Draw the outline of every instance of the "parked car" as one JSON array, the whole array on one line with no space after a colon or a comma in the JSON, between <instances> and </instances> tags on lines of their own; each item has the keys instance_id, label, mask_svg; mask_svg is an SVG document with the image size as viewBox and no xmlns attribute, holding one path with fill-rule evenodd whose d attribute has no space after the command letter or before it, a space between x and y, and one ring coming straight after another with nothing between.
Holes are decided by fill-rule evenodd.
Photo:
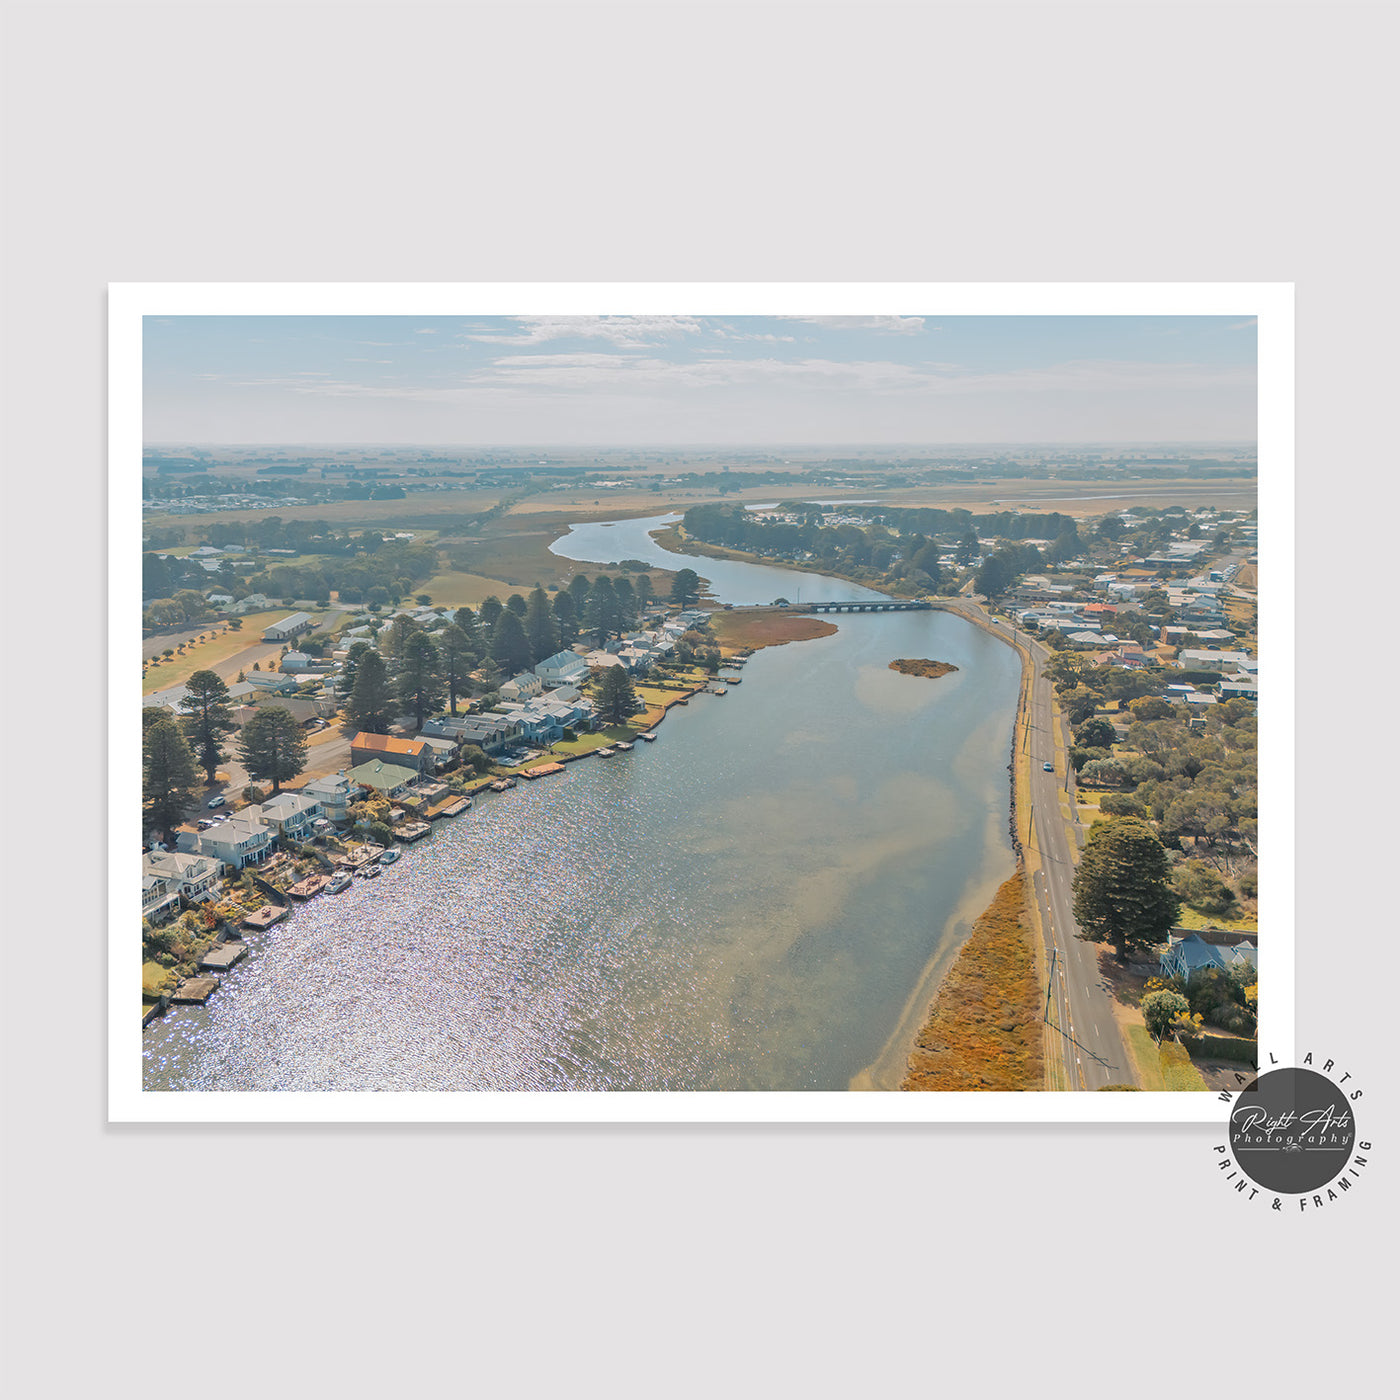
<instances>
[{"instance_id":1,"label":"parked car","mask_svg":"<svg viewBox=\"0 0 1400 1400\"><path fill-rule=\"evenodd\" d=\"M1043 763L1043 771L1048 772L1054 772L1054 764L1048 761Z\"/></svg>"},{"instance_id":2,"label":"parked car","mask_svg":"<svg viewBox=\"0 0 1400 1400\"><path fill-rule=\"evenodd\" d=\"M216 809L226 805L226 799L223 795L219 795L208 801L207 806L208 809Z\"/></svg>"}]
</instances>

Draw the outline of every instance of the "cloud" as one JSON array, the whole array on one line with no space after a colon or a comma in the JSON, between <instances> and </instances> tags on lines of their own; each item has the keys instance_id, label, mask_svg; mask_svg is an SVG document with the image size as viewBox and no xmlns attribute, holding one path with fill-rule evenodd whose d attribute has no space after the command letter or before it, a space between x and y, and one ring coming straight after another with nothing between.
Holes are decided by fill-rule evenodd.
<instances>
[{"instance_id":1,"label":"cloud","mask_svg":"<svg viewBox=\"0 0 1400 1400\"><path fill-rule=\"evenodd\" d=\"M464 338L483 343L525 346L561 339L602 339L625 349L652 346L679 336L699 333L702 328L698 318L687 316L614 316L596 317L535 316L513 318L522 328L519 332L508 334L473 331L463 332Z\"/></svg>"},{"instance_id":2,"label":"cloud","mask_svg":"<svg viewBox=\"0 0 1400 1400\"><path fill-rule=\"evenodd\" d=\"M780 319L794 320L839 330L863 330L905 334L912 334L937 327L926 327L926 318L919 316L876 315L872 316L787 316Z\"/></svg>"},{"instance_id":3,"label":"cloud","mask_svg":"<svg viewBox=\"0 0 1400 1400\"><path fill-rule=\"evenodd\" d=\"M425 335L435 335L439 333L435 328L422 328L415 330L414 334Z\"/></svg>"},{"instance_id":4,"label":"cloud","mask_svg":"<svg viewBox=\"0 0 1400 1400\"><path fill-rule=\"evenodd\" d=\"M1257 316L1239 322L1230 324L1226 329L1236 330L1256 328L1258 323Z\"/></svg>"}]
</instances>

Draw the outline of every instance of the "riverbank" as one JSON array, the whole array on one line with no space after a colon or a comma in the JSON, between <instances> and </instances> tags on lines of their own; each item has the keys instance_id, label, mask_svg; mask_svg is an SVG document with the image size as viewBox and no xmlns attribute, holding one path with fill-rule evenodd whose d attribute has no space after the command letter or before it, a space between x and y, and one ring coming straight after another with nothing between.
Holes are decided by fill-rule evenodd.
<instances>
[{"instance_id":1,"label":"riverbank","mask_svg":"<svg viewBox=\"0 0 1400 1400\"><path fill-rule=\"evenodd\" d=\"M737 612L715 611L710 618L711 630L725 655L833 635L838 630L835 624L817 617L781 609Z\"/></svg>"},{"instance_id":2,"label":"riverbank","mask_svg":"<svg viewBox=\"0 0 1400 1400\"><path fill-rule=\"evenodd\" d=\"M974 921L971 932L945 972L930 968L927 1013L910 1040L906 1035L905 1070L899 1088L908 1091L1040 1090L1046 1087L1043 1020L1040 1010L1047 975L1041 934L1030 889L1032 871L1028 865L1030 807L1026 764L1016 760L1024 747L1032 672L1030 652L971 602L933 600L936 609L954 613L1014 648L1022 660L1022 678L1011 746L1009 808L1009 827L1018 867ZM857 1082L852 1087L878 1087Z\"/></svg>"},{"instance_id":3,"label":"riverbank","mask_svg":"<svg viewBox=\"0 0 1400 1400\"><path fill-rule=\"evenodd\" d=\"M906 597L921 596L922 590L886 579L872 570L861 576L825 566L818 567L788 560L772 559L747 552L707 543L685 533L684 528L677 523L649 532L651 539L666 552L730 561L819 577L840 579L864 588L875 589L893 596Z\"/></svg>"}]
</instances>

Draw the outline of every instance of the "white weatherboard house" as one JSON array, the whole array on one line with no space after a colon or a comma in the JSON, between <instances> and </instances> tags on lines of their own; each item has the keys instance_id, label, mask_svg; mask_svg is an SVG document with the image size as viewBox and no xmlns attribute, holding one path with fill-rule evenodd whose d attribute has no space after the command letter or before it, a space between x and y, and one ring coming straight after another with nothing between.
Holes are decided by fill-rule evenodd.
<instances>
[{"instance_id":1,"label":"white weatherboard house","mask_svg":"<svg viewBox=\"0 0 1400 1400\"><path fill-rule=\"evenodd\" d=\"M312 618L304 612L296 612L269 625L262 634L262 641L287 641L313 629L314 623Z\"/></svg>"},{"instance_id":2,"label":"white weatherboard house","mask_svg":"<svg viewBox=\"0 0 1400 1400\"><path fill-rule=\"evenodd\" d=\"M169 891L198 903L218 896L221 871L220 861L202 854L175 852L153 852L143 856L143 875L164 880Z\"/></svg>"},{"instance_id":3,"label":"white weatherboard house","mask_svg":"<svg viewBox=\"0 0 1400 1400\"><path fill-rule=\"evenodd\" d=\"M260 812L250 808L231 816L228 820L200 833L181 832L177 843L181 850L214 857L230 868L236 870L264 860L273 848L276 832L262 822Z\"/></svg>"},{"instance_id":4,"label":"white weatherboard house","mask_svg":"<svg viewBox=\"0 0 1400 1400\"><path fill-rule=\"evenodd\" d=\"M552 655L535 666L534 671L544 686L551 687L568 684L577 684L587 679L589 668L584 658L572 650L565 650Z\"/></svg>"}]
</instances>

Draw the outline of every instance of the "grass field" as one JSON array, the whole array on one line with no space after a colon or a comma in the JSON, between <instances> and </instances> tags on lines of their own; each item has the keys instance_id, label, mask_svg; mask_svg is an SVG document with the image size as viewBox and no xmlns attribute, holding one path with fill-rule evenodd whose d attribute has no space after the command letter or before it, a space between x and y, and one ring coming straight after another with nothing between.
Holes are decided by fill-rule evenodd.
<instances>
[{"instance_id":1,"label":"grass field","mask_svg":"<svg viewBox=\"0 0 1400 1400\"><path fill-rule=\"evenodd\" d=\"M1193 929L1218 928L1233 932L1258 932L1258 915L1247 914L1234 919L1204 914L1183 904L1177 920L1178 926Z\"/></svg>"},{"instance_id":2,"label":"grass field","mask_svg":"<svg viewBox=\"0 0 1400 1400\"><path fill-rule=\"evenodd\" d=\"M218 630L222 624L210 623L206 631L218 631L211 641L187 645L183 656L178 655L146 669L142 683L143 695L184 683L196 670L209 668L258 643L263 629L272 622L288 615L290 609L284 607L265 612L246 615L239 631Z\"/></svg>"}]
</instances>

